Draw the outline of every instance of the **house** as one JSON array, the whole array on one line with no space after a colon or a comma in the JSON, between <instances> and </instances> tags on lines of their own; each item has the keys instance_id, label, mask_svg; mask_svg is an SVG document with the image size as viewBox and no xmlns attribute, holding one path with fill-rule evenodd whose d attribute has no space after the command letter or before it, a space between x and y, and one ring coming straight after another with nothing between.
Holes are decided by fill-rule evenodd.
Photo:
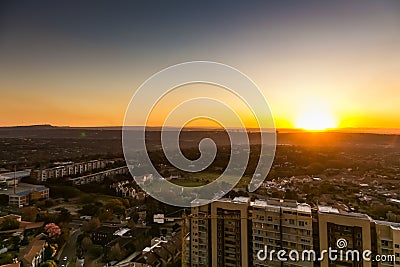
<instances>
[{"instance_id":1,"label":"house","mask_svg":"<svg viewBox=\"0 0 400 267\"><path fill-rule=\"evenodd\" d=\"M119 227L105 226L100 226L92 232L91 238L94 244L103 246L115 239L114 233L118 230L119 230Z\"/></svg>"},{"instance_id":2,"label":"house","mask_svg":"<svg viewBox=\"0 0 400 267\"><path fill-rule=\"evenodd\" d=\"M23 251L23 255L22 260L25 267L29 266L32 267L38 267L43 260L43 254L46 242L45 240L35 240Z\"/></svg>"}]
</instances>

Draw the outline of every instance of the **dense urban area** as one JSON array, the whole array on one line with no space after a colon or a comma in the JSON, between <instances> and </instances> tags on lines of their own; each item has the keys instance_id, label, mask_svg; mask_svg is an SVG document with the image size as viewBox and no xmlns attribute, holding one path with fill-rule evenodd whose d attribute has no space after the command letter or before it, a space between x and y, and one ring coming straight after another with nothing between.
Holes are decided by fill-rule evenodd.
<instances>
[{"instance_id":1,"label":"dense urban area","mask_svg":"<svg viewBox=\"0 0 400 267\"><path fill-rule=\"evenodd\" d=\"M400 139L398 135L327 132L278 132L275 160L267 178L257 191L249 193L246 188L257 162L260 149L258 133L249 133L251 144L251 156L245 175L235 188L222 199L211 204L185 209L161 203L142 191L130 174L122 153L121 142L121 130L117 128L75 128L43 126L0 128L0 265L45 267L100 266L223 266L282 266L276 260L260 261L256 253L265 247L302 250L326 248L341 238L348 240L348 248L370 249L374 254L395 256L388 262L359 262L343 261L340 266L400 266ZM186 131L181 134L182 154L192 159L199 157L198 141L211 135L218 145L217 158L210 167L199 173L185 173L173 167L160 152L159 131L152 129L147 135L150 149L149 153L158 171L174 183L187 186L197 186L206 184L217 178L229 160L230 149L226 133L219 131ZM294 262L286 266L329 266L327 261L311 261L306 264L302 262Z\"/></svg>"}]
</instances>

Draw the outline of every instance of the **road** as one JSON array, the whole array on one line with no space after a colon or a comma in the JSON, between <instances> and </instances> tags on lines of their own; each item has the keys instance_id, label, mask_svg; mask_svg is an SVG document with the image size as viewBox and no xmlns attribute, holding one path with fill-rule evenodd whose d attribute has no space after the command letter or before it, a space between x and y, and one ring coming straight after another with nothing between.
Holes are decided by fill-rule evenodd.
<instances>
[{"instance_id":1,"label":"road","mask_svg":"<svg viewBox=\"0 0 400 267\"><path fill-rule=\"evenodd\" d=\"M64 248L60 257L59 266L59 267L63 267L67 266L67 265L71 259L73 259L76 255L76 246L77 238L81 233L80 229L75 229L73 230L72 230L69 241L68 241L64 247ZM66 256L67 260L63 260Z\"/></svg>"}]
</instances>

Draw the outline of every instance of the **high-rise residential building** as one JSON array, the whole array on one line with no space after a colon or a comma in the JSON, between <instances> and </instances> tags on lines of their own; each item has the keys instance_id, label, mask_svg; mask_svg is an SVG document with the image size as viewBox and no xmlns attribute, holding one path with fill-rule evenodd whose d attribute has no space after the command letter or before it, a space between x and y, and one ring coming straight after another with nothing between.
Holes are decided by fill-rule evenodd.
<instances>
[{"instance_id":1,"label":"high-rise residential building","mask_svg":"<svg viewBox=\"0 0 400 267\"><path fill-rule=\"evenodd\" d=\"M211 249L210 251L211 223L210 217L211 211L211 205L205 205L201 206L195 206L191 208L190 239L190 246L189 244L190 251L186 251L188 257L187 260L188 266L199 267L206 267L211 265ZM197 202L201 200L196 200Z\"/></svg>"},{"instance_id":2,"label":"high-rise residential building","mask_svg":"<svg viewBox=\"0 0 400 267\"><path fill-rule=\"evenodd\" d=\"M293 200L288 200L270 199L268 200L256 200L252 204L252 229L253 255L253 266L261 267L262 266L281 266L283 262L276 258L277 255L269 252L284 250L287 252L294 250L300 253L305 250L313 250L312 221L311 207L307 204L300 204ZM313 259L310 255L310 261L292 261L285 263L285 266L313 266ZM257 255L260 250L263 250L263 257L266 259L260 259Z\"/></svg>"},{"instance_id":3,"label":"high-rise residential building","mask_svg":"<svg viewBox=\"0 0 400 267\"><path fill-rule=\"evenodd\" d=\"M250 204L250 198L244 197L237 197L232 200L221 200L211 203L211 243L212 259L211 257L212 266L220 267L224 266L233 267L247 267L251 261L249 254L249 251L251 256L251 249L249 239L249 220L248 211Z\"/></svg>"},{"instance_id":4,"label":"high-rise residential building","mask_svg":"<svg viewBox=\"0 0 400 267\"><path fill-rule=\"evenodd\" d=\"M187 256L187 266L228 266L232 267L237 266L250 266L251 258L251 247L249 241L249 217L248 212L250 205L250 199L245 197L237 197L232 200L228 199L222 199L206 205L191 208L192 213L190 218L190 253L190 258Z\"/></svg>"},{"instance_id":5,"label":"high-rise residential building","mask_svg":"<svg viewBox=\"0 0 400 267\"><path fill-rule=\"evenodd\" d=\"M341 211L336 208L323 206L319 206L318 209L319 234L320 244L320 251L327 250L330 248L339 250L356 250L360 252L358 259L344 257L332 260L326 255L320 263L321 267L342 266L367 267L372 266L370 261L362 261L362 251L367 250L371 250L372 252L371 230L373 226L373 220L368 215L359 213ZM339 238L344 242L338 247Z\"/></svg>"},{"instance_id":6,"label":"high-rise residential building","mask_svg":"<svg viewBox=\"0 0 400 267\"><path fill-rule=\"evenodd\" d=\"M356 267L364 267L375 266L379 267L400 266L400 224L383 221L377 221L365 214L344 211L330 206L311 206L305 203L299 203L293 200L286 200L272 199L251 201L246 197L239 197L232 199L222 199L207 205L192 207L192 213L190 217L190 230L186 255L186 266L216 266L287 266ZM289 257L289 252L295 251L299 254L292 254L297 260L290 259L285 261L279 260L276 253L283 250L286 252L285 258ZM371 261L363 260L364 251L371 251ZM377 262L374 257L382 255L386 261ZM331 259L328 254L328 250L336 250Z\"/></svg>"},{"instance_id":7,"label":"high-rise residential building","mask_svg":"<svg viewBox=\"0 0 400 267\"><path fill-rule=\"evenodd\" d=\"M387 260L378 262L378 266L384 267L395 266L400 266L400 223L395 223L384 221L375 221L376 239L376 247L378 255L386 255L384 256L390 255L395 257L394 260Z\"/></svg>"}]
</instances>

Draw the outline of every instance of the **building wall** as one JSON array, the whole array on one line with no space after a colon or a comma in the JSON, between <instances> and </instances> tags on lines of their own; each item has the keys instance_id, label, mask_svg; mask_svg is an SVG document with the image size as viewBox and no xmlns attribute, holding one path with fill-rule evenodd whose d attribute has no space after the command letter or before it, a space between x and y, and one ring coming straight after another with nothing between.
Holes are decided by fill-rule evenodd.
<instances>
[{"instance_id":1,"label":"building wall","mask_svg":"<svg viewBox=\"0 0 400 267\"><path fill-rule=\"evenodd\" d=\"M249 253L248 230L248 215L249 199L247 203L230 201L216 201L211 204L211 236L212 266L218 267L221 266L240 266L245 267L249 266Z\"/></svg>"},{"instance_id":2,"label":"building wall","mask_svg":"<svg viewBox=\"0 0 400 267\"><path fill-rule=\"evenodd\" d=\"M191 212L192 216L190 228L190 251L186 251L190 256L188 263L188 266L199 267L205 267L210 266L210 252L210 222L209 218L210 212L210 204L191 208Z\"/></svg>"},{"instance_id":3,"label":"building wall","mask_svg":"<svg viewBox=\"0 0 400 267\"><path fill-rule=\"evenodd\" d=\"M74 175L83 174L83 173L101 169L105 168L107 161L103 160L93 160L91 161L78 163L74 163L56 167L44 169L37 169L31 171L31 177L37 180L41 181L45 181L48 179L59 178Z\"/></svg>"},{"instance_id":4,"label":"building wall","mask_svg":"<svg viewBox=\"0 0 400 267\"><path fill-rule=\"evenodd\" d=\"M338 238L344 238L348 243L347 248L351 249L368 250L372 250L371 243L371 220L365 216L354 216L335 213L325 213L321 212L318 214L319 224L320 250L328 250L328 248L337 249L336 242ZM327 255L326 255L321 263L321 267L344 266L359 266L367 267L371 266L371 262L364 261L360 262L340 262L339 260L334 263L329 263Z\"/></svg>"},{"instance_id":5,"label":"building wall","mask_svg":"<svg viewBox=\"0 0 400 267\"><path fill-rule=\"evenodd\" d=\"M400 266L400 224L374 220L364 214L340 211L331 207L312 208L306 204L299 204L294 201L278 201L274 200L249 202L244 202L229 200L220 200L208 205L192 208L192 222L190 228L190 253L187 259L187 266L281 266L317 266L326 267L347 266L362 267L377 266L381 267ZM346 254L346 249L358 250L360 254L360 261L348 261L344 258L329 263L328 254L324 255L323 261L310 262L298 261L279 262L276 258L272 261L259 261L256 253L267 246L268 251L283 249L287 251L296 250L300 253L304 250L314 250L318 259L320 252L331 248L339 251L337 240L341 238L345 239L348 245L342 249ZM396 257L394 262L379 262L362 261L362 253L366 250L372 251L372 258L376 255L392 255Z\"/></svg>"},{"instance_id":6,"label":"building wall","mask_svg":"<svg viewBox=\"0 0 400 267\"><path fill-rule=\"evenodd\" d=\"M94 182L99 182L103 181L106 177L115 175L120 174L125 174L129 172L128 167L124 166L125 167L121 167L104 171L92 174L79 177L75 178L70 178L69 181L70 181L75 185L79 185L86 184Z\"/></svg>"},{"instance_id":7,"label":"building wall","mask_svg":"<svg viewBox=\"0 0 400 267\"><path fill-rule=\"evenodd\" d=\"M281 266L281 262L275 256L272 261L268 258L264 261L258 259L257 254L260 250L265 250L265 245L270 252L273 250L278 251L282 249L288 251L295 250L299 252L313 249L312 222L311 210L310 206L293 202L289 203L281 202L277 202L269 204L267 201L256 201L253 206L252 227L253 257L253 266ZM313 266L313 262L294 262L292 261L285 264L285 266Z\"/></svg>"},{"instance_id":8,"label":"building wall","mask_svg":"<svg viewBox=\"0 0 400 267\"><path fill-rule=\"evenodd\" d=\"M377 241L377 253L380 255L393 255L396 257L394 262L379 262L378 265L383 267L390 266L400 266L400 228L394 227L386 222L381 222L377 221L375 226L376 228L377 238L376 243Z\"/></svg>"},{"instance_id":9,"label":"building wall","mask_svg":"<svg viewBox=\"0 0 400 267\"><path fill-rule=\"evenodd\" d=\"M28 205L34 200L43 199L41 198L48 199L49 197L49 188L43 188L39 189L33 188L30 190L26 190L29 191L25 194L19 195L9 195L9 205L11 206L15 206Z\"/></svg>"}]
</instances>

